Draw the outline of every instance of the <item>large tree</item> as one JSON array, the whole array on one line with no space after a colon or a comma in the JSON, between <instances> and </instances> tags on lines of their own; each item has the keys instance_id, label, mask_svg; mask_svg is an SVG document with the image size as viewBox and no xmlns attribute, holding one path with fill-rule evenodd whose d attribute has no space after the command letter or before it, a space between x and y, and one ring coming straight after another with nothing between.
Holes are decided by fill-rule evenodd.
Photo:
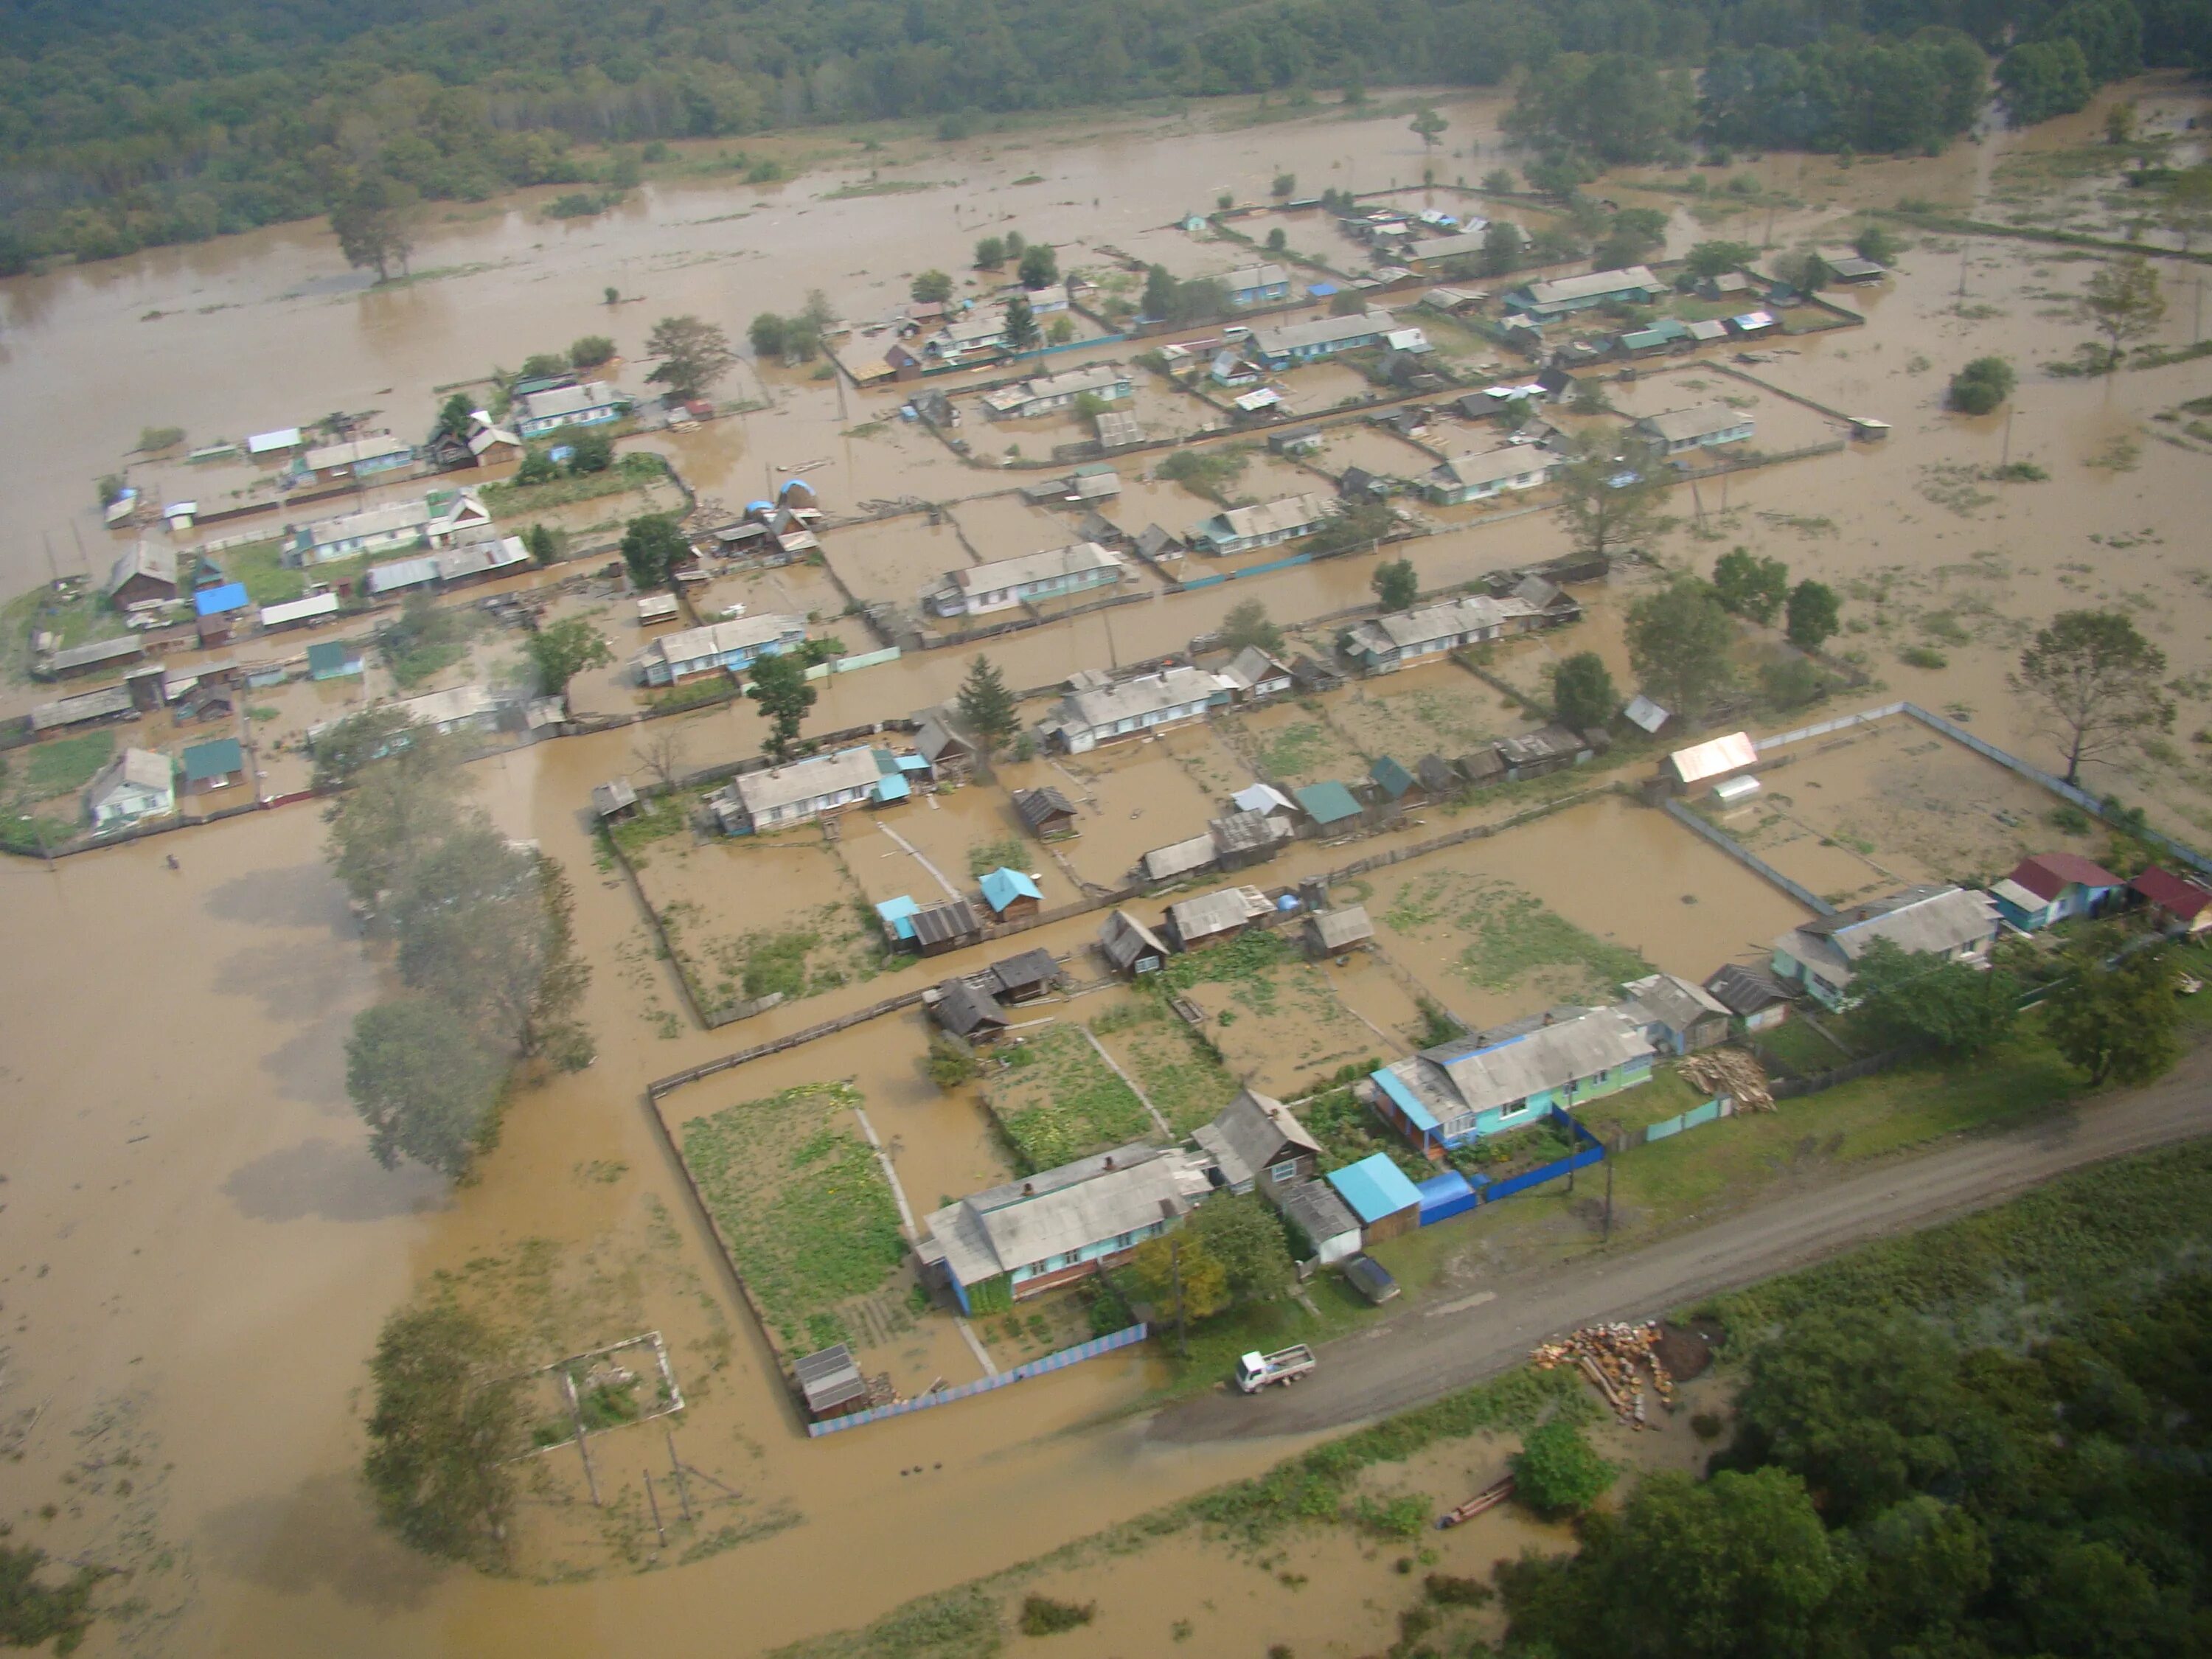
<instances>
[{"instance_id":1,"label":"large tree","mask_svg":"<svg viewBox=\"0 0 2212 1659\"><path fill-rule=\"evenodd\" d=\"M1419 585L1418 574L1410 560L1400 559L1378 564L1370 576L1370 586L1382 610L1386 612L1401 611L1413 605L1419 598Z\"/></svg>"},{"instance_id":2,"label":"large tree","mask_svg":"<svg viewBox=\"0 0 2212 1659\"><path fill-rule=\"evenodd\" d=\"M477 1156L495 1139L505 1069L449 1004L440 999L413 995L371 1006L357 1016L347 1043L347 1083L355 1109L370 1129L370 1151L387 1170L407 1157L457 1179L467 1175Z\"/></svg>"},{"instance_id":3,"label":"large tree","mask_svg":"<svg viewBox=\"0 0 2212 1659\"><path fill-rule=\"evenodd\" d=\"M1757 556L1740 545L1722 555L1716 563L1713 578L1714 592L1724 609L1759 623L1771 623L1784 605L1790 592L1787 566L1778 558Z\"/></svg>"},{"instance_id":4,"label":"large tree","mask_svg":"<svg viewBox=\"0 0 2212 1659\"><path fill-rule=\"evenodd\" d=\"M1240 1305L1272 1299L1288 1292L1297 1279L1279 1211L1257 1194L1220 1194L1198 1206L1185 1226L1185 1237L1197 1243L1223 1267L1231 1302Z\"/></svg>"},{"instance_id":5,"label":"large tree","mask_svg":"<svg viewBox=\"0 0 2212 1659\"><path fill-rule=\"evenodd\" d=\"M389 280L390 267L396 264L405 269L413 247L404 218L412 193L381 173L374 171L343 176L332 191L327 207L332 229L349 264L356 268L374 267L379 283Z\"/></svg>"},{"instance_id":6,"label":"large tree","mask_svg":"<svg viewBox=\"0 0 2212 1659\"><path fill-rule=\"evenodd\" d=\"M1425 106L1417 112L1409 125L1409 130L1422 140L1425 155L1431 154L1449 123L1431 106Z\"/></svg>"},{"instance_id":7,"label":"large tree","mask_svg":"<svg viewBox=\"0 0 2212 1659\"><path fill-rule=\"evenodd\" d=\"M2108 1081L2128 1085L2145 1084L2163 1073L2178 1056L2179 1004L2173 990L2178 970L2170 951L2160 944L2122 952L2127 940L2116 925L2107 924L2079 933L2070 941L2060 957L2063 971L2040 1006L2045 1029L2053 1046L2096 1085Z\"/></svg>"},{"instance_id":8,"label":"large tree","mask_svg":"<svg viewBox=\"0 0 2212 1659\"><path fill-rule=\"evenodd\" d=\"M1657 529L1668 478L1667 459L1657 446L1636 437L1598 428L1584 434L1576 444L1570 459L1554 473L1561 513L1577 551L1590 558L1608 558L1632 549Z\"/></svg>"},{"instance_id":9,"label":"large tree","mask_svg":"<svg viewBox=\"0 0 2212 1659\"><path fill-rule=\"evenodd\" d=\"M1224 616L1219 632L1220 643L1234 651L1253 647L1272 653L1279 653L1285 647L1282 629L1268 617L1264 604L1256 599L1247 599L1236 605Z\"/></svg>"},{"instance_id":10,"label":"large tree","mask_svg":"<svg viewBox=\"0 0 2212 1659\"><path fill-rule=\"evenodd\" d=\"M789 757L805 715L817 701L816 687L805 678L805 660L796 653L782 653L760 659L750 670L745 696L755 702L762 715L770 722L769 735L764 746L767 753L780 762Z\"/></svg>"},{"instance_id":11,"label":"large tree","mask_svg":"<svg viewBox=\"0 0 2212 1659\"><path fill-rule=\"evenodd\" d=\"M2137 255L2106 264L2092 275L2078 303L2083 320L2090 324L2106 343L2106 372L2117 368L2128 345L2154 333L2166 314L2166 304L2157 273L2144 257Z\"/></svg>"},{"instance_id":12,"label":"large tree","mask_svg":"<svg viewBox=\"0 0 2212 1659\"><path fill-rule=\"evenodd\" d=\"M513 1460L526 1449L522 1382L504 1346L482 1318L447 1302L396 1311L385 1322L370 1367L374 1396L364 1473L379 1517L410 1545L433 1555L495 1570L507 1563L515 1494Z\"/></svg>"},{"instance_id":13,"label":"large tree","mask_svg":"<svg viewBox=\"0 0 2212 1659\"><path fill-rule=\"evenodd\" d=\"M732 368L737 359L724 330L692 314L665 317L655 324L647 340L647 354L662 360L647 376L648 382L666 386L670 395L684 401L700 398Z\"/></svg>"},{"instance_id":14,"label":"large tree","mask_svg":"<svg viewBox=\"0 0 2212 1659\"><path fill-rule=\"evenodd\" d=\"M2021 988L2014 975L2001 968L1983 969L1935 953L1906 951L1889 939L1877 939L1854 962L1850 991L1868 1023L1887 1042L1924 1043L1951 1054L1967 1057L1985 1050L2006 1035L2014 1023Z\"/></svg>"},{"instance_id":15,"label":"large tree","mask_svg":"<svg viewBox=\"0 0 2212 1659\"><path fill-rule=\"evenodd\" d=\"M1008 301L1006 307L1004 329L1007 344L1013 351L1023 352L1035 349L1039 343L1040 332L1032 307L1027 299L1018 295Z\"/></svg>"},{"instance_id":16,"label":"large tree","mask_svg":"<svg viewBox=\"0 0 2212 1659\"><path fill-rule=\"evenodd\" d=\"M988 658L980 653L975 657L959 690L956 702L963 720L988 755L1012 740L1018 728L1018 705L998 666Z\"/></svg>"},{"instance_id":17,"label":"large tree","mask_svg":"<svg viewBox=\"0 0 2212 1659\"><path fill-rule=\"evenodd\" d=\"M1146 1241L1137 1248L1129 1269L1131 1285L1138 1298L1151 1304L1156 1319L1203 1320L1227 1308L1232 1303L1227 1267L1201 1242L1185 1230Z\"/></svg>"},{"instance_id":18,"label":"large tree","mask_svg":"<svg viewBox=\"0 0 2212 1659\"><path fill-rule=\"evenodd\" d=\"M1708 585L1686 576L1631 604L1626 629L1630 660L1646 693L1678 716L1693 720L1733 676L1729 653L1735 640L1735 625Z\"/></svg>"},{"instance_id":19,"label":"large tree","mask_svg":"<svg viewBox=\"0 0 2212 1659\"><path fill-rule=\"evenodd\" d=\"M1508 1461L1516 1481L1515 1497L1542 1516L1557 1516L1576 1514L1589 1509L1613 1484L1619 1470L1589 1446L1578 1426L1562 1419L1554 1419L1530 1431L1524 1438L1522 1449Z\"/></svg>"},{"instance_id":20,"label":"large tree","mask_svg":"<svg viewBox=\"0 0 2212 1659\"><path fill-rule=\"evenodd\" d=\"M2024 649L2013 688L2033 698L2051 735L2066 755L2065 782L2077 784L2082 762L2133 749L2148 737L2171 730L2176 708L2161 687L2167 663L2164 653L2142 637L2129 617L2118 611L2074 611L2061 613Z\"/></svg>"},{"instance_id":21,"label":"large tree","mask_svg":"<svg viewBox=\"0 0 2212 1659\"><path fill-rule=\"evenodd\" d=\"M614 659L606 639L586 617L572 617L540 627L526 637L525 651L541 691L545 696L564 696L574 677L587 669L609 665Z\"/></svg>"},{"instance_id":22,"label":"large tree","mask_svg":"<svg viewBox=\"0 0 2212 1659\"><path fill-rule=\"evenodd\" d=\"M648 514L629 520L621 543L621 552L634 586L640 591L650 591L668 586L675 567L689 556L690 550L675 515L665 514Z\"/></svg>"},{"instance_id":23,"label":"large tree","mask_svg":"<svg viewBox=\"0 0 2212 1659\"><path fill-rule=\"evenodd\" d=\"M1787 606L1786 635L1791 643L1806 651L1816 650L1838 631L1840 623L1840 604L1833 590L1823 583L1807 578L1790 591Z\"/></svg>"},{"instance_id":24,"label":"large tree","mask_svg":"<svg viewBox=\"0 0 2212 1659\"><path fill-rule=\"evenodd\" d=\"M1595 652L1583 650L1562 660L1552 670L1553 712L1559 721L1580 732L1603 732L1620 706L1620 699L1604 661Z\"/></svg>"},{"instance_id":25,"label":"large tree","mask_svg":"<svg viewBox=\"0 0 2212 1659\"><path fill-rule=\"evenodd\" d=\"M386 759L362 768L326 811L334 872L358 904L378 908L398 886L412 864L475 816L461 804L467 781L447 747L430 745L427 732Z\"/></svg>"}]
</instances>

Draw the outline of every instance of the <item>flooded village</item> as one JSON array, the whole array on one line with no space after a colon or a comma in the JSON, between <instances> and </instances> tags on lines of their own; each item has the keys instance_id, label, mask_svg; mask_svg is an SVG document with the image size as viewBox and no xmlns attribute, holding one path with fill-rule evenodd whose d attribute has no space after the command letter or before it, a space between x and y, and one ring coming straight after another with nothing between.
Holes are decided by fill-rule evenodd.
<instances>
[{"instance_id":1,"label":"flooded village","mask_svg":"<svg viewBox=\"0 0 2212 1659\"><path fill-rule=\"evenodd\" d=\"M2197 256L2137 222L2099 107L1915 160L1776 155L1612 173L1589 189L1662 225L1640 258L1482 270L1486 230L1558 228L1563 210L1516 177L1497 98L1449 96L1441 158L1397 109L1283 112L1231 100L951 142L902 128L790 139L787 183L674 170L599 216L553 219L532 191L423 226L404 282L346 276L320 229L274 229L0 282L6 759L7 1066L0 1416L13 1537L115 1575L87 1651L394 1653L792 1652L1376 1653L1422 1583L1573 1546L1567 1526L1504 1505L1438 1530L1432 1516L1498 1481L1521 1426L1504 1419L1357 1476L1343 1524L1243 1532L1187 1505L1361 1422L1479 1379L1573 1327L1675 1312L1546 1288L1559 1265L1644 1248L1969 1126L1955 1100L1826 1110L1826 1085L1883 1062L1849 1017L1855 967L1876 942L1978 964L2080 914L2191 939L2212 921L2212 565L2201 556L2212 399ZM374 763L435 732L499 842L565 873L590 1064L525 1066L467 1179L370 1155L349 1083L349 1033L403 975L388 918L331 869L334 748L380 718ZM527 1361L502 1572L440 1565L383 1528L359 1476L380 1328L410 1306L495 1321ZM2172 732L2069 768L2018 665L2036 631L2071 610L2121 611L2163 653ZM1639 672L1640 609L1740 549L1833 598L1826 628L1737 612L1692 712ZM1637 1469L1700 1468L1728 1388L1688 1327L1668 1327L1675 1397L1648 1418L1588 1407L1606 1455ZM665 318L745 331L821 295L823 351L740 350L712 384L668 396L647 341ZM2115 373L2079 374L2080 292L2122 243L2149 246L2166 306ZM1181 1273L1259 1215L1294 1273L1253 1306ZM2157 76L2122 88L2166 164L2201 161L2202 86ZM1990 356L2019 370L1995 413L1948 409L1951 375ZM1238 1393L1238 1365L1304 1344L1319 1364L1293 1387ZM1000 1630L1026 1594L1096 1613L1048 1638ZM1565 664L1601 668L1598 719L1567 720ZM634 524L668 527L665 581L638 580ZM1446 1370L1405 1358L1404 1334L1465 1331ZM1153 315L1180 284L1226 297L1203 322ZM979 268L975 244L1013 234L1050 259ZM1686 1276L1698 1295L1796 1263L1777 1258ZM766 753L784 683L803 703L788 755ZM549 676L544 638L600 642ZM2106 868L2116 822L2144 867ZM1572 1370L1534 1386L1599 1400Z\"/></svg>"}]
</instances>

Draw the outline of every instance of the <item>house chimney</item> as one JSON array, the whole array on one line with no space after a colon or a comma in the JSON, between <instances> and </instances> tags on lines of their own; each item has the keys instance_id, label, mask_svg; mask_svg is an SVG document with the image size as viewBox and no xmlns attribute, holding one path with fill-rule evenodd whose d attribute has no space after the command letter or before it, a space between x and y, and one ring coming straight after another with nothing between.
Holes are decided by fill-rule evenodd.
<instances>
[{"instance_id":1,"label":"house chimney","mask_svg":"<svg viewBox=\"0 0 2212 1659\"><path fill-rule=\"evenodd\" d=\"M1028 1196L1034 1195L1034 1189L1033 1183L1025 1181L1022 1188L1022 1196Z\"/></svg>"}]
</instances>

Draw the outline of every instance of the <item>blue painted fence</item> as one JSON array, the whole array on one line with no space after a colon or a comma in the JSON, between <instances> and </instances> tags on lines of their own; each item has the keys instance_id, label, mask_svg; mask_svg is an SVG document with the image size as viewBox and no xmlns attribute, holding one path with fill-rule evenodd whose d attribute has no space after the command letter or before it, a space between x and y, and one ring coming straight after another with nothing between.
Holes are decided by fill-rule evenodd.
<instances>
[{"instance_id":1,"label":"blue painted fence","mask_svg":"<svg viewBox=\"0 0 2212 1659\"><path fill-rule=\"evenodd\" d=\"M1598 1139L1565 1111L1553 1106L1549 1113L1553 1121L1567 1130L1571 1139L1583 1144L1569 1156L1500 1181L1477 1175L1457 1178L1468 1190L1464 1200L1447 1190L1448 1177L1439 1176L1420 1184L1419 1225L1425 1226L1462 1214L1477 1206L1493 1203L1603 1160L1607 1152Z\"/></svg>"},{"instance_id":2,"label":"blue painted fence","mask_svg":"<svg viewBox=\"0 0 2212 1659\"><path fill-rule=\"evenodd\" d=\"M998 1389L1035 1376L1055 1371L1143 1340L1149 1334L1149 1326L1141 1322L1116 1333L978 1380L912 1400L808 1425L808 1435L816 1438L877 1421L914 1413Z\"/></svg>"},{"instance_id":3,"label":"blue painted fence","mask_svg":"<svg viewBox=\"0 0 2212 1659\"><path fill-rule=\"evenodd\" d=\"M1286 556L1283 558L1249 567L1180 580L1179 586L1182 591L1192 591L1238 580L1301 566L1312 562L1316 556L1308 552Z\"/></svg>"},{"instance_id":4,"label":"blue painted fence","mask_svg":"<svg viewBox=\"0 0 2212 1659\"><path fill-rule=\"evenodd\" d=\"M1669 1119L1647 1125L1643 1133L1643 1140L1647 1144L1671 1137L1689 1129L1733 1114L1733 1102L1723 1097L1717 1097L1702 1104Z\"/></svg>"}]
</instances>

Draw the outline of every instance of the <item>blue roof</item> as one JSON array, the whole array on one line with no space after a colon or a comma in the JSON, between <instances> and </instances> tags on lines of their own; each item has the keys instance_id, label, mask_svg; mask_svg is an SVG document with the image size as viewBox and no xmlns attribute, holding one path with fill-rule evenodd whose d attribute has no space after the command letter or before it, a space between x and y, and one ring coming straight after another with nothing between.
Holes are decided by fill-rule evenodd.
<instances>
[{"instance_id":1,"label":"blue roof","mask_svg":"<svg viewBox=\"0 0 2212 1659\"><path fill-rule=\"evenodd\" d=\"M878 904L875 908L879 917L899 939L912 939L915 936L913 918L920 908L916 901L908 896L902 895Z\"/></svg>"},{"instance_id":2,"label":"blue roof","mask_svg":"<svg viewBox=\"0 0 2212 1659\"><path fill-rule=\"evenodd\" d=\"M1329 1174L1326 1178L1365 1225L1419 1206L1421 1193L1385 1153L1378 1152L1350 1166Z\"/></svg>"},{"instance_id":3,"label":"blue roof","mask_svg":"<svg viewBox=\"0 0 2212 1659\"><path fill-rule=\"evenodd\" d=\"M1003 866L981 876L980 884L982 896L994 912L1002 912L1018 898L1025 897L1042 901L1042 891L1026 874Z\"/></svg>"},{"instance_id":4,"label":"blue roof","mask_svg":"<svg viewBox=\"0 0 2212 1659\"><path fill-rule=\"evenodd\" d=\"M1362 809L1349 788L1341 782L1328 781L1295 790L1294 794L1300 806L1319 823L1325 825L1358 816Z\"/></svg>"},{"instance_id":5,"label":"blue roof","mask_svg":"<svg viewBox=\"0 0 2212 1659\"><path fill-rule=\"evenodd\" d=\"M1392 1070L1383 1069L1371 1073L1371 1079L1416 1128L1433 1133L1440 1127L1437 1121L1407 1085Z\"/></svg>"},{"instance_id":6,"label":"blue roof","mask_svg":"<svg viewBox=\"0 0 2212 1659\"><path fill-rule=\"evenodd\" d=\"M1315 298L1326 298L1334 295L1340 291L1336 284L1325 282L1310 285L1307 292Z\"/></svg>"},{"instance_id":7,"label":"blue roof","mask_svg":"<svg viewBox=\"0 0 2212 1659\"><path fill-rule=\"evenodd\" d=\"M909 799L911 791L905 776L897 771L893 771L879 776L875 789L875 798L879 803Z\"/></svg>"},{"instance_id":8,"label":"blue roof","mask_svg":"<svg viewBox=\"0 0 2212 1659\"><path fill-rule=\"evenodd\" d=\"M1415 1189L1425 1209L1440 1206L1471 1194L1474 1189L1467 1177L1457 1171L1449 1171L1416 1184Z\"/></svg>"},{"instance_id":9,"label":"blue roof","mask_svg":"<svg viewBox=\"0 0 2212 1659\"><path fill-rule=\"evenodd\" d=\"M200 591L193 596L197 614L201 617L247 609L251 602L245 586L238 581Z\"/></svg>"},{"instance_id":10,"label":"blue roof","mask_svg":"<svg viewBox=\"0 0 2212 1659\"><path fill-rule=\"evenodd\" d=\"M902 772L927 772L931 764L926 757L914 754L902 754L896 757L896 767Z\"/></svg>"},{"instance_id":11,"label":"blue roof","mask_svg":"<svg viewBox=\"0 0 2212 1659\"><path fill-rule=\"evenodd\" d=\"M1376 758L1370 765L1370 777L1394 801L1414 788L1415 780L1401 764L1390 757L1386 756Z\"/></svg>"}]
</instances>

